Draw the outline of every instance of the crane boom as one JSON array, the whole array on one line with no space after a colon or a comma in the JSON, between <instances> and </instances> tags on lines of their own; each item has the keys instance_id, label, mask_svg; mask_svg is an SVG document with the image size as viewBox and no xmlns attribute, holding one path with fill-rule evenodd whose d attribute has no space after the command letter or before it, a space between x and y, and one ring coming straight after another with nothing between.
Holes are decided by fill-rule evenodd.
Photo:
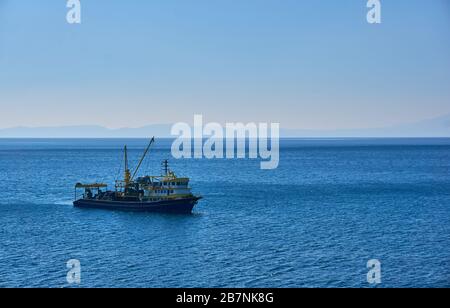
<instances>
[{"instance_id":1,"label":"crane boom","mask_svg":"<svg viewBox=\"0 0 450 308\"><path fill-rule=\"evenodd\" d=\"M153 137L150 142L148 146L144 152L142 157L139 162L139 163L136 168L131 178L131 182L134 179L140 167L148 152L150 148L155 141L155 137Z\"/></svg>"}]
</instances>

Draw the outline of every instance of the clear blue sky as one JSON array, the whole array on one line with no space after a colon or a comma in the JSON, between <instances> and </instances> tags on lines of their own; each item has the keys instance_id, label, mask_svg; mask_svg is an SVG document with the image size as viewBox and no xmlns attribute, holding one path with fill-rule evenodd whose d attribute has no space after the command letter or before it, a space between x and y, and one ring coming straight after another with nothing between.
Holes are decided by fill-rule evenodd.
<instances>
[{"instance_id":1,"label":"clear blue sky","mask_svg":"<svg viewBox=\"0 0 450 308\"><path fill-rule=\"evenodd\" d=\"M375 127L414 121L450 113L450 0L382 0L382 25L369 25L366 21L366 0L360 0L131 0L82 0L82 25L66 24L66 0L0 0L0 127L95 124L111 127L136 127L149 124L192 120L194 113L203 114L206 121L280 122L284 128L354 128Z\"/></svg>"}]
</instances>

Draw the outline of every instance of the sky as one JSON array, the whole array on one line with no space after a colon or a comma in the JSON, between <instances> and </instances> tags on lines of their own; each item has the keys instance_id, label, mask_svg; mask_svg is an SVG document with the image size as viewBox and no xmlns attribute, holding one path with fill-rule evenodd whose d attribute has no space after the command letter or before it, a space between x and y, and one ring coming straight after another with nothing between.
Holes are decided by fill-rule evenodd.
<instances>
[{"instance_id":1,"label":"sky","mask_svg":"<svg viewBox=\"0 0 450 308\"><path fill-rule=\"evenodd\" d=\"M284 128L311 129L332 129L380 127L418 121L450 113L450 0L382 0L382 24L367 24L367 1L363 0L132 0L82 0L82 24L70 25L66 20L66 0L0 0L0 128L23 126L100 125L111 128L134 127L161 123L192 122L194 114L202 114L205 122L277 122Z\"/></svg>"}]
</instances>

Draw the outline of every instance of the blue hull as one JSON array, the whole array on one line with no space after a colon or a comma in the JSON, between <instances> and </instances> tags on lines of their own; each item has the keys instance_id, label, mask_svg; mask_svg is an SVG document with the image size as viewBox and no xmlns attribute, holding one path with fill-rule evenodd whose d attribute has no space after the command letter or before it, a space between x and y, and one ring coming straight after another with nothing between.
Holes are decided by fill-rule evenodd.
<instances>
[{"instance_id":1,"label":"blue hull","mask_svg":"<svg viewBox=\"0 0 450 308\"><path fill-rule=\"evenodd\" d=\"M88 208L112 210L143 212L175 213L184 214L190 214L200 198L196 197L182 199L151 202L130 202L116 201L94 200L81 199L74 202L74 206L80 208Z\"/></svg>"}]
</instances>

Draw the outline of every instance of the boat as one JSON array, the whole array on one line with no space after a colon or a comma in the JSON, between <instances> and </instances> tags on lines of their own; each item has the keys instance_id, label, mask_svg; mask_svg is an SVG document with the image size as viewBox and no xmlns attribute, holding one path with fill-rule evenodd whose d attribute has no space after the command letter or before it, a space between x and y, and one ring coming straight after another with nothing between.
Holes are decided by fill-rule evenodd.
<instances>
[{"instance_id":1,"label":"boat","mask_svg":"<svg viewBox=\"0 0 450 308\"><path fill-rule=\"evenodd\" d=\"M162 175L156 176L144 176L136 177L143 162L151 147L155 142L155 138L153 137L144 152L137 166L132 173L129 167L127 146L124 147L124 176L123 180L115 180L115 190L107 190L108 185L104 183L93 183L89 184L77 183L75 186L75 200L72 204L78 208L89 208L126 211L147 212L190 214L195 206L202 197L193 195L189 186L190 179L185 177L177 177L173 171L169 169L169 165L168 160L164 160L162 164L163 170ZM85 191L78 200L78 192L81 188Z\"/></svg>"}]
</instances>

